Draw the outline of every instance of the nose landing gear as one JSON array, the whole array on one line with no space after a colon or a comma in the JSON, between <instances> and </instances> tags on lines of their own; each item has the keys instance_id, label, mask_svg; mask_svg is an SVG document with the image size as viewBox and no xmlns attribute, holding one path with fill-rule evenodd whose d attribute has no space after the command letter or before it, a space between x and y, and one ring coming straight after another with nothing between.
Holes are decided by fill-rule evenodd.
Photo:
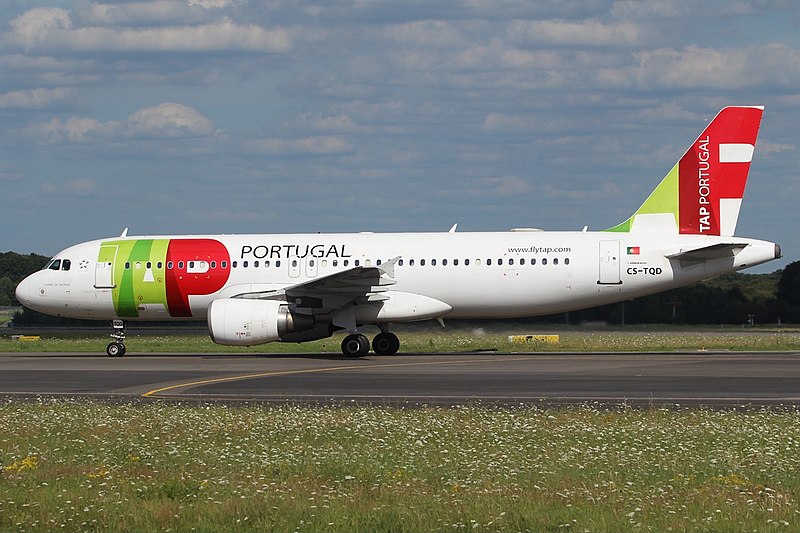
<instances>
[{"instance_id":1,"label":"nose landing gear","mask_svg":"<svg viewBox=\"0 0 800 533\"><path fill-rule=\"evenodd\" d=\"M120 357L124 356L126 352L126 348L124 344L125 336L125 322L119 319L111 320L114 331L110 336L115 341L108 344L106 351L108 356L113 357Z\"/></svg>"}]
</instances>

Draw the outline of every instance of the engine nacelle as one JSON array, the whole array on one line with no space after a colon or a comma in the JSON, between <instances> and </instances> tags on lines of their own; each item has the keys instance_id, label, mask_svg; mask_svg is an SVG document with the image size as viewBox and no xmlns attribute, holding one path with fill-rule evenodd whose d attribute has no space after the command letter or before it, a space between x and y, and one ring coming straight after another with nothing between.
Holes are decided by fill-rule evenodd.
<instances>
[{"instance_id":1,"label":"engine nacelle","mask_svg":"<svg viewBox=\"0 0 800 533\"><path fill-rule=\"evenodd\" d=\"M226 345L251 346L280 340L284 335L313 328L315 324L312 316L292 313L286 304L278 301L224 298L212 301L209 306L207 315L209 334L215 343Z\"/></svg>"}]
</instances>

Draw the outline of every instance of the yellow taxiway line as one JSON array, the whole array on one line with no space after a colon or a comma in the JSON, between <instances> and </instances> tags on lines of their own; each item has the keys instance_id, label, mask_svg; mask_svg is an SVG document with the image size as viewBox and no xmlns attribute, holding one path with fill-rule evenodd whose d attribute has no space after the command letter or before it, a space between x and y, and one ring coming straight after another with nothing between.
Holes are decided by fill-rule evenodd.
<instances>
[{"instance_id":1,"label":"yellow taxiway line","mask_svg":"<svg viewBox=\"0 0 800 533\"><path fill-rule=\"evenodd\" d=\"M502 361L507 362L527 359L524 357L495 357L491 358L473 359L454 361L425 361L406 363L392 363L372 365L353 365L307 369L267 372L232 376L194 381L176 384L148 391L141 396L151 398L164 392L210 384L222 383L267 377L276 377L290 375L334 372L381 367L379 368L421 366L471 364Z\"/></svg>"}]
</instances>

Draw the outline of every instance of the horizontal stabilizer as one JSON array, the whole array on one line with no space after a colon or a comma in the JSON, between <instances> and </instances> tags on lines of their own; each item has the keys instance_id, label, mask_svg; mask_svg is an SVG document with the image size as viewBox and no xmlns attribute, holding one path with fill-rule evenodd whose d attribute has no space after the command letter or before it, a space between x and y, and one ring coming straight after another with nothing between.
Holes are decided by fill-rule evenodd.
<instances>
[{"instance_id":1,"label":"horizontal stabilizer","mask_svg":"<svg viewBox=\"0 0 800 533\"><path fill-rule=\"evenodd\" d=\"M749 245L745 243L721 243L689 250L686 250L667 256L668 259L678 259L682 264L687 263L701 262L703 261L733 257Z\"/></svg>"}]
</instances>

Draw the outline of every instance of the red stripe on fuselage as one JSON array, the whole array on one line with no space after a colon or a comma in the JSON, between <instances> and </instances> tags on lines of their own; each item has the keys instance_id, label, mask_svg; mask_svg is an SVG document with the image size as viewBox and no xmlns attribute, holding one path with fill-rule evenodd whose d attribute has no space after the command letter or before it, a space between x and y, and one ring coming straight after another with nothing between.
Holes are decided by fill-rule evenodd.
<instances>
[{"instance_id":1,"label":"red stripe on fuselage","mask_svg":"<svg viewBox=\"0 0 800 533\"><path fill-rule=\"evenodd\" d=\"M228 251L221 242L211 239L171 239L168 246L166 260L168 264L172 263L172 268L167 268L165 281L167 301L170 315L174 317L192 317L189 301L189 295L204 295L211 294L221 289L229 279L231 265ZM209 266L208 270L202 273L190 272L189 263L193 262L198 263L204 260ZM210 268L213 262L215 268Z\"/></svg>"}]
</instances>

